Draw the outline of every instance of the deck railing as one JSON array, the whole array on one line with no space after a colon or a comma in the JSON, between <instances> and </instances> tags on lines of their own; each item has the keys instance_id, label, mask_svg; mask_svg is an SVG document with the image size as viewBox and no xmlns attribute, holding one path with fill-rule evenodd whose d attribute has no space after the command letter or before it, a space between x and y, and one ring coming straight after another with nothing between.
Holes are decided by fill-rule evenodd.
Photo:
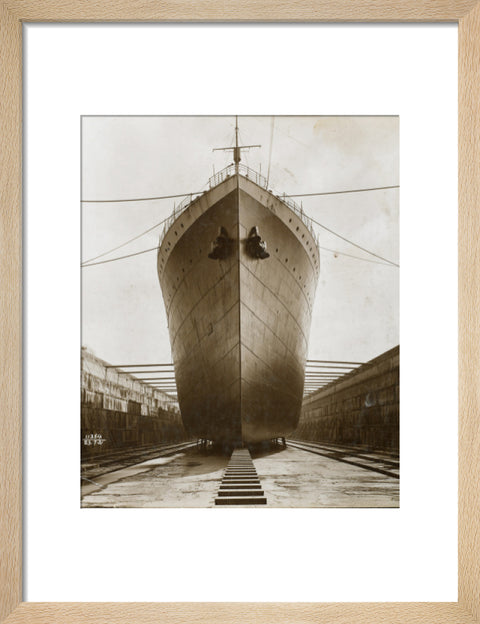
<instances>
[{"instance_id":1,"label":"deck railing","mask_svg":"<svg viewBox=\"0 0 480 624\"><path fill-rule=\"evenodd\" d=\"M268 187L268 181L263 175L247 166L240 163L238 166L239 173L259 186L273 194L278 199L287 206L298 216L309 231L317 245L319 244L318 236L313 226L312 220L305 214L302 207L297 204L294 200L285 194L281 195L274 194ZM180 204L174 207L172 214L166 219L159 241L159 247L174 221L203 193L187 194ZM232 164L226 167L209 178L208 184L210 189L214 188L236 173L236 165Z\"/></svg>"}]
</instances>

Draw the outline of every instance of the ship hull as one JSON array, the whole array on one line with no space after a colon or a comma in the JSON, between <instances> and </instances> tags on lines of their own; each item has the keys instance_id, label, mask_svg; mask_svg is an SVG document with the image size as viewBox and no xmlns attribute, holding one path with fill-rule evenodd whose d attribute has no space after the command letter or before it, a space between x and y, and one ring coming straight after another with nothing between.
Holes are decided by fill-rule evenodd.
<instances>
[{"instance_id":1,"label":"ship hull","mask_svg":"<svg viewBox=\"0 0 480 624\"><path fill-rule=\"evenodd\" d=\"M166 307L180 409L185 426L192 435L234 445L251 444L277 437L287 437L297 426L301 408L312 307L319 267L318 250L312 236L300 217L269 192L240 175L233 175L192 203L174 222L163 239L158 255L158 270ZM210 248L221 227L231 240L227 256L216 260L209 257ZM266 258L253 257L247 241L253 226L267 243L270 256Z\"/></svg>"}]
</instances>

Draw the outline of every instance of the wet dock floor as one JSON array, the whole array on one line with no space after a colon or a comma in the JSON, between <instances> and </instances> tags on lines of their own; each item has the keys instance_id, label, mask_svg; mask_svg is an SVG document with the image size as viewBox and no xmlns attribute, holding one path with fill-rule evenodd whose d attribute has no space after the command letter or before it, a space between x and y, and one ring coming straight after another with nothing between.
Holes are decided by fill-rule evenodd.
<instances>
[{"instance_id":1,"label":"wet dock floor","mask_svg":"<svg viewBox=\"0 0 480 624\"><path fill-rule=\"evenodd\" d=\"M253 461L267 499L267 507L347 507L399 507L399 479L383 474L294 448L288 447L258 454L252 453ZM106 507L139 508L177 507L196 508L215 507L215 500L229 457L195 448L178 451L173 456L153 458L117 471L104 474L82 483L82 507Z\"/></svg>"}]
</instances>

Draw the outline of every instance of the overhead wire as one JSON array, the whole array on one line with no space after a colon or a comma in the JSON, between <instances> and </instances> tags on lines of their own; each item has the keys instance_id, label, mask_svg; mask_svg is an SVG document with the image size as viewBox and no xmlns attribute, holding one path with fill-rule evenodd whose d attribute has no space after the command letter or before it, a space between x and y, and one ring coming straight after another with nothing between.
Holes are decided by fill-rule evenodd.
<instances>
[{"instance_id":1,"label":"overhead wire","mask_svg":"<svg viewBox=\"0 0 480 624\"><path fill-rule=\"evenodd\" d=\"M336 254L346 256L354 259L361 260L367 262L374 263L386 266L395 266L389 262L385 262L356 256L343 252L324 247L319 245L319 249L330 252L336 255Z\"/></svg>"},{"instance_id":2,"label":"overhead wire","mask_svg":"<svg viewBox=\"0 0 480 624\"><path fill-rule=\"evenodd\" d=\"M112 262L125 259L153 251L158 250L159 246L155 247L144 250L134 253L110 259L98 262L83 263L80 267L84 268ZM355 259L367 262L379 264L385 266L400 266L390 262L380 262L378 261L351 255L341 251L335 250L321 246L318 247L325 251L335 254L346 256Z\"/></svg>"},{"instance_id":3,"label":"overhead wire","mask_svg":"<svg viewBox=\"0 0 480 624\"><path fill-rule=\"evenodd\" d=\"M181 194L150 197L144 197L117 199L97 199L79 200L83 203L116 203L137 202L152 201L157 200L172 199L202 194L205 191L198 191L194 192L189 192ZM283 196L292 198L299 197L304 197L328 195L345 194L365 192L394 189L400 188L399 185L391 185L387 186L356 189L333 191L326 191L302 194L286 194ZM269 178L271 159L271 144L270 149L269 165L267 177L267 184Z\"/></svg>"},{"instance_id":4,"label":"overhead wire","mask_svg":"<svg viewBox=\"0 0 480 624\"><path fill-rule=\"evenodd\" d=\"M192 192L180 194L160 196L150 197L133 198L115 199L82 199L80 203L114 203L133 202L148 201L169 199L176 198L185 197L189 195L196 195L201 193L202 191L197 192Z\"/></svg>"},{"instance_id":5,"label":"overhead wire","mask_svg":"<svg viewBox=\"0 0 480 624\"><path fill-rule=\"evenodd\" d=\"M399 264L385 258L365 248L336 232L307 215L308 219L323 229L344 241L369 254L377 258L383 262L380 262L352 255L342 251L336 250L319 245L319 248L334 254L343 255L355 259L380 264L388 264L399 268ZM147 253L151 251L158 250L159 246L151 248L130 254L98 262L93 261L123 247L163 224L169 217L165 219L125 242L120 245L82 263L80 267L94 266L128 258Z\"/></svg>"},{"instance_id":6,"label":"overhead wire","mask_svg":"<svg viewBox=\"0 0 480 624\"><path fill-rule=\"evenodd\" d=\"M293 198L298 197L305 197L316 196L329 195L344 194L366 192L382 190L395 189L399 188L399 185L391 185L389 186L367 188L348 190L335 191L321 192L301 194L297 194L285 195L285 197L289 197Z\"/></svg>"},{"instance_id":7,"label":"overhead wire","mask_svg":"<svg viewBox=\"0 0 480 624\"><path fill-rule=\"evenodd\" d=\"M158 246L130 254L98 262L93 262L131 243L165 223L170 217L170 215L134 237L115 247L83 262L80 267L94 266L128 258L147 253L151 251L158 250ZM334 231L305 213L308 219L326 231L366 253L377 258L383 262L380 262L356 256L340 251L321 246L319 248L334 254L342 255L355 259L380 264L386 264L398 267L400 265L365 248L351 240ZM285 195L285 197L301 197L342 194L383 190L399 188L398 184L390 186L347 190L301 194ZM199 193L188 193L180 195L172 195L154 198L144 198L117 200L83 200L81 201L99 202L146 201L154 199L166 199L174 197L185 197L189 195L200 194ZM273 139L274 117L272 117L272 132L270 146L270 153L267 180L267 186L270 171L272 144Z\"/></svg>"},{"instance_id":8,"label":"overhead wire","mask_svg":"<svg viewBox=\"0 0 480 624\"><path fill-rule=\"evenodd\" d=\"M81 264L81 268L84 268L112 262L136 256L159 249L159 245L155 247L151 248L134 253L114 258L97 262L94 262Z\"/></svg>"},{"instance_id":9,"label":"overhead wire","mask_svg":"<svg viewBox=\"0 0 480 624\"><path fill-rule=\"evenodd\" d=\"M276 117L272 116L271 125L270 143L269 152L269 157L267 175L266 180L267 184L267 188L268 188L270 172L271 161L272 151L273 142L274 128L274 122L275 118Z\"/></svg>"},{"instance_id":10,"label":"overhead wire","mask_svg":"<svg viewBox=\"0 0 480 624\"><path fill-rule=\"evenodd\" d=\"M138 239L153 230L162 225L169 219L171 215L166 217L166 218L144 231L134 237L119 245L90 259L83 262L81 266L86 265L119 249Z\"/></svg>"},{"instance_id":11,"label":"overhead wire","mask_svg":"<svg viewBox=\"0 0 480 624\"><path fill-rule=\"evenodd\" d=\"M361 246L347 238L341 235L324 225L314 219L310 216L306 215L308 219L320 227L325 230L344 241L367 253L380 259L387 263L399 268L399 264L385 258Z\"/></svg>"}]
</instances>

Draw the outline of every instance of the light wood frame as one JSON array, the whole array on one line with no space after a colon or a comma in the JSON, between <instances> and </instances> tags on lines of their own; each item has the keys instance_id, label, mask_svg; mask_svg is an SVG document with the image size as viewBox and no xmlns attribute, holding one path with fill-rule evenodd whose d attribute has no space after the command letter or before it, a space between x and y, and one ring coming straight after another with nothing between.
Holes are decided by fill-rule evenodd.
<instances>
[{"instance_id":1,"label":"light wood frame","mask_svg":"<svg viewBox=\"0 0 480 624\"><path fill-rule=\"evenodd\" d=\"M0 99L1 121L0 150L0 477L0 620L12 624L59 623L152 624L156 622L225 624L230 622L283 623L327 622L332 623L446 623L465 624L480 621L480 428L478 422L480 387L478 383L480 323L480 220L478 214L480 207L480 0L253 0L37 0L0 0ZM34 22L146 22L151 21L242 22L456 22L459 27L459 492L458 603L22 603L22 478L21 463L22 441L22 171L21 167L22 145L22 23Z\"/></svg>"}]
</instances>

